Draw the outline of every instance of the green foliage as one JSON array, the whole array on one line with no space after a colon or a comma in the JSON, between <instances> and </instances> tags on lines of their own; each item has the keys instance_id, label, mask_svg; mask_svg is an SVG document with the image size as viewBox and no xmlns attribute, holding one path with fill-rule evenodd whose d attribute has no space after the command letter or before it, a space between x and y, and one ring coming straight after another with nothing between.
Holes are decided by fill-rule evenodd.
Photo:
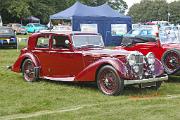
<instances>
[{"instance_id":1,"label":"green foliage","mask_svg":"<svg viewBox=\"0 0 180 120\"><path fill-rule=\"evenodd\" d=\"M172 13L172 16L170 16L170 22L176 23L180 22L179 20L180 14L180 1L173 2L169 4L165 1L167 0L142 0L141 2L133 5L129 10L128 15L132 16L134 22L144 22L156 20L168 20L168 11L171 15Z\"/></svg>"},{"instance_id":2,"label":"green foliage","mask_svg":"<svg viewBox=\"0 0 180 120\"><path fill-rule=\"evenodd\" d=\"M174 23L179 23L180 25L180 1L175 1L169 4L169 11L170 15L169 18L170 16L170 21Z\"/></svg>"},{"instance_id":3,"label":"green foliage","mask_svg":"<svg viewBox=\"0 0 180 120\"><path fill-rule=\"evenodd\" d=\"M4 23L15 22L20 22L21 17L22 18L26 18L26 17L31 15L37 17L41 19L41 22L46 23L49 21L49 15L50 15L63 10L69 7L74 4L77 0L0 0L0 13L2 16L3 21ZM112 3L112 0L78 0L81 2L87 5L94 6L103 5L101 4L107 3L113 8L119 11L120 12L124 13L124 12L127 8L127 4L122 0L114 0Z\"/></svg>"},{"instance_id":4,"label":"green foliage","mask_svg":"<svg viewBox=\"0 0 180 120\"><path fill-rule=\"evenodd\" d=\"M115 1L110 0L108 3L113 9L117 10L121 13L124 13L125 11L128 7L126 3L127 2L125 2L122 0L113 0Z\"/></svg>"}]
</instances>

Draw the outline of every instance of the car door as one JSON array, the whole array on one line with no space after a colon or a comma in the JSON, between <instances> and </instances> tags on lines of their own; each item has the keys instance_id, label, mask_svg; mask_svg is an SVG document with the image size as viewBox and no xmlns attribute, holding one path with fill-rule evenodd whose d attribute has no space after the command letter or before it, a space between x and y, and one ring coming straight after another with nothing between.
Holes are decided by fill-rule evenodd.
<instances>
[{"instance_id":1,"label":"car door","mask_svg":"<svg viewBox=\"0 0 180 120\"><path fill-rule=\"evenodd\" d=\"M28 27L28 32L32 32L30 33L34 32L34 28L32 24L29 24Z\"/></svg>"},{"instance_id":2,"label":"car door","mask_svg":"<svg viewBox=\"0 0 180 120\"><path fill-rule=\"evenodd\" d=\"M49 59L50 39L49 40L50 36L49 34L39 34L37 38L36 39L37 42L35 46L34 50L32 50L33 53L37 58L40 64L41 68L41 70L40 75L43 76L49 76L50 72L50 65L49 60L51 59Z\"/></svg>"},{"instance_id":3,"label":"car door","mask_svg":"<svg viewBox=\"0 0 180 120\"><path fill-rule=\"evenodd\" d=\"M52 35L51 40L52 44L50 52L51 61L50 62L50 70L51 76L56 78L74 77L81 71L83 70L84 65L82 57L82 52L75 52L72 48L71 40L70 36L64 35Z\"/></svg>"}]
</instances>

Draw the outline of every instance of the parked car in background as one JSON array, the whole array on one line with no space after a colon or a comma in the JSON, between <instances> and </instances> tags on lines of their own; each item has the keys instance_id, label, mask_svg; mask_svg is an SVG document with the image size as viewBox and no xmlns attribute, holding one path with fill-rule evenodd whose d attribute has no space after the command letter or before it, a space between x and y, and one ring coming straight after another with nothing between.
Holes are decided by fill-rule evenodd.
<instances>
[{"instance_id":1,"label":"parked car in background","mask_svg":"<svg viewBox=\"0 0 180 120\"><path fill-rule=\"evenodd\" d=\"M19 57L12 67L12 71L17 72L22 72L23 76L26 81L31 82L35 81L40 78L58 81L79 82L96 82L98 87L104 94L109 95L117 95L123 92L124 86L129 85L137 84L144 87L160 88L162 81L167 80L168 76L164 72L163 67L160 61L154 57L154 56L151 52L145 56L141 53L137 51L115 50L105 49L103 41L101 35L95 33L75 32L70 31L66 32L59 32L47 31L45 32L35 33L30 36L28 42L28 46L22 49Z\"/></svg>"},{"instance_id":2,"label":"parked car in background","mask_svg":"<svg viewBox=\"0 0 180 120\"><path fill-rule=\"evenodd\" d=\"M121 46L116 47L115 49L120 50L124 49L130 51L136 50L146 55L150 52L152 52L155 56L157 58L161 61L164 67L167 74L175 74L175 73L179 75L180 65L180 39L174 36L176 35L171 31L166 34L166 31L162 32L161 30L159 34L160 35L160 39L156 39L151 37L145 36L126 37L123 38Z\"/></svg>"},{"instance_id":3,"label":"parked car in background","mask_svg":"<svg viewBox=\"0 0 180 120\"><path fill-rule=\"evenodd\" d=\"M72 26L66 25L56 25L58 26L53 26L52 32L53 31L72 31Z\"/></svg>"},{"instance_id":4,"label":"parked car in background","mask_svg":"<svg viewBox=\"0 0 180 120\"><path fill-rule=\"evenodd\" d=\"M158 33L158 26L156 25L139 25L139 26L134 29L133 29L126 34L122 36L125 37L130 37L141 36L145 36L148 37L146 36L150 37L155 38L157 33Z\"/></svg>"},{"instance_id":5,"label":"parked car in background","mask_svg":"<svg viewBox=\"0 0 180 120\"><path fill-rule=\"evenodd\" d=\"M6 26L13 28L12 29L14 30L15 34L22 34L26 35L27 33L27 31L25 27L18 23L11 23Z\"/></svg>"},{"instance_id":6,"label":"parked car in background","mask_svg":"<svg viewBox=\"0 0 180 120\"><path fill-rule=\"evenodd\" d=\"M39 32L41 30L47 30L48 28L46 26L39 23L30 23L25 26L25 27L28 33L32 33Z\"/></svg>"},{"instance_id":7,"label":"parked car in background","mask_svg":"<svg viewBox=\"0 0 180 120\"><path fill-rule=\"evenodd\" d=\"M123 36L126 37L131 37L140 36L138 35L144 36L155 37L155 34L152 33L152 29L134 29L128 32L128 33Z\"/></svg>"},{"instance_id":8,"label":"parked car in background","mask_svg":"<svg viewBox=\"0 0 180 120\"><path fill-rule=\"evenodd\" d=\"M12 28L8 27L0 27L0 48L5 47L11 47L16 48L17 46L17 40L14 32Z\"/></svg>"}]
</instances>

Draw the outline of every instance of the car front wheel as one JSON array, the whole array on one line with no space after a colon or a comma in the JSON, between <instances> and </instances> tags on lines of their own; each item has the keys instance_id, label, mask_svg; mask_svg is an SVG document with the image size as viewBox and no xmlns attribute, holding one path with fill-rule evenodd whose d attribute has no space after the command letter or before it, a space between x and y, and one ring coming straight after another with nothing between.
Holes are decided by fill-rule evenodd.
<instances>
[{"instance_id":1,"label":"car front wheel","mask_svg":"<svg viewBox=\"0 0 180 120\"><path fill-rule=\"evenodd\" d=\"M172 74L176 72L177 72L177 71L180 67L180 50L172 49L174 50L169 50L164 53L162 58L162 62L164 67L167 74Z\"/></svg>"},{"instance_id":2,"label":"car front wheel","mask_svg":"<svg viewBox=\"0 0 180 120\"><path fill-rule=\"evenodd\" d=\"M97 77L97 83L98 87L102 92L103 93L106 95L112 95L110 96L114 95L113 96L121 94L124 88L124 82L120 77L117 72L112 66L108 65L104 66L99 70Z\"/></svg>"},{"instance_id":3,"label":"car front wheel","mask_svg":"<svg viewBox=\"0 0 180 120\"><path fill-rule=\"evenodd\" d=\"M22 70L23 76L26 81L31 82L38 80L37 79L35 75L35 68L34 70L35 66L35 65L31 59L27 59L23 62L22 66Z\"/></svg>"}]
</instances>

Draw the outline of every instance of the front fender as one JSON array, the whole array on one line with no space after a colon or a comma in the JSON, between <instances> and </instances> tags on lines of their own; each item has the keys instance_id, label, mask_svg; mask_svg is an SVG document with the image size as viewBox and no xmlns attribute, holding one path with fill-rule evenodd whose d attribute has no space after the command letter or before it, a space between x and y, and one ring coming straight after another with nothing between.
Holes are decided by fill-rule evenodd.
<instances>
[{"instance_id":1,"label":"front fender","mask_svg":"<svg viewBox=\"0 0 180 120\"><path fill-rule=\"evenodd\" d=\"M155 65L154 63L155 67L155 72L154 72L156 76L160 76L164 74L164 68L161 62L161 61L156 58L155 61Z\"/></svg>"},{"instance_id":2,"label":"front fender","mask_svg":"<svg viewBox=\"0 0 180 120\"><path fill-rule=\"evenodd\" d=\"M123 79L127 77L127 69L124 63L118 59L116 58L103 58L105 59L101 59L93 63L88 66L75 77L75 81L96 81L96 76L100 68L104 66L105 65L110 65L116 69L120 77L121 78Z\"/></svg>"},{"instance_id":3,"label":"front fender","mask_svg":"<svg viewBox=\"0 0 180 120\"><path fill-rule=\"evenodd\" d=\"M40 66L38 59L31 53L28 52L28 53L21 54L13 65L11 69L12 71L17 72L21 72L21 67L24 60L28 58L32 60L35 65L36 66Z\"/></svg>"}]
</instances>

